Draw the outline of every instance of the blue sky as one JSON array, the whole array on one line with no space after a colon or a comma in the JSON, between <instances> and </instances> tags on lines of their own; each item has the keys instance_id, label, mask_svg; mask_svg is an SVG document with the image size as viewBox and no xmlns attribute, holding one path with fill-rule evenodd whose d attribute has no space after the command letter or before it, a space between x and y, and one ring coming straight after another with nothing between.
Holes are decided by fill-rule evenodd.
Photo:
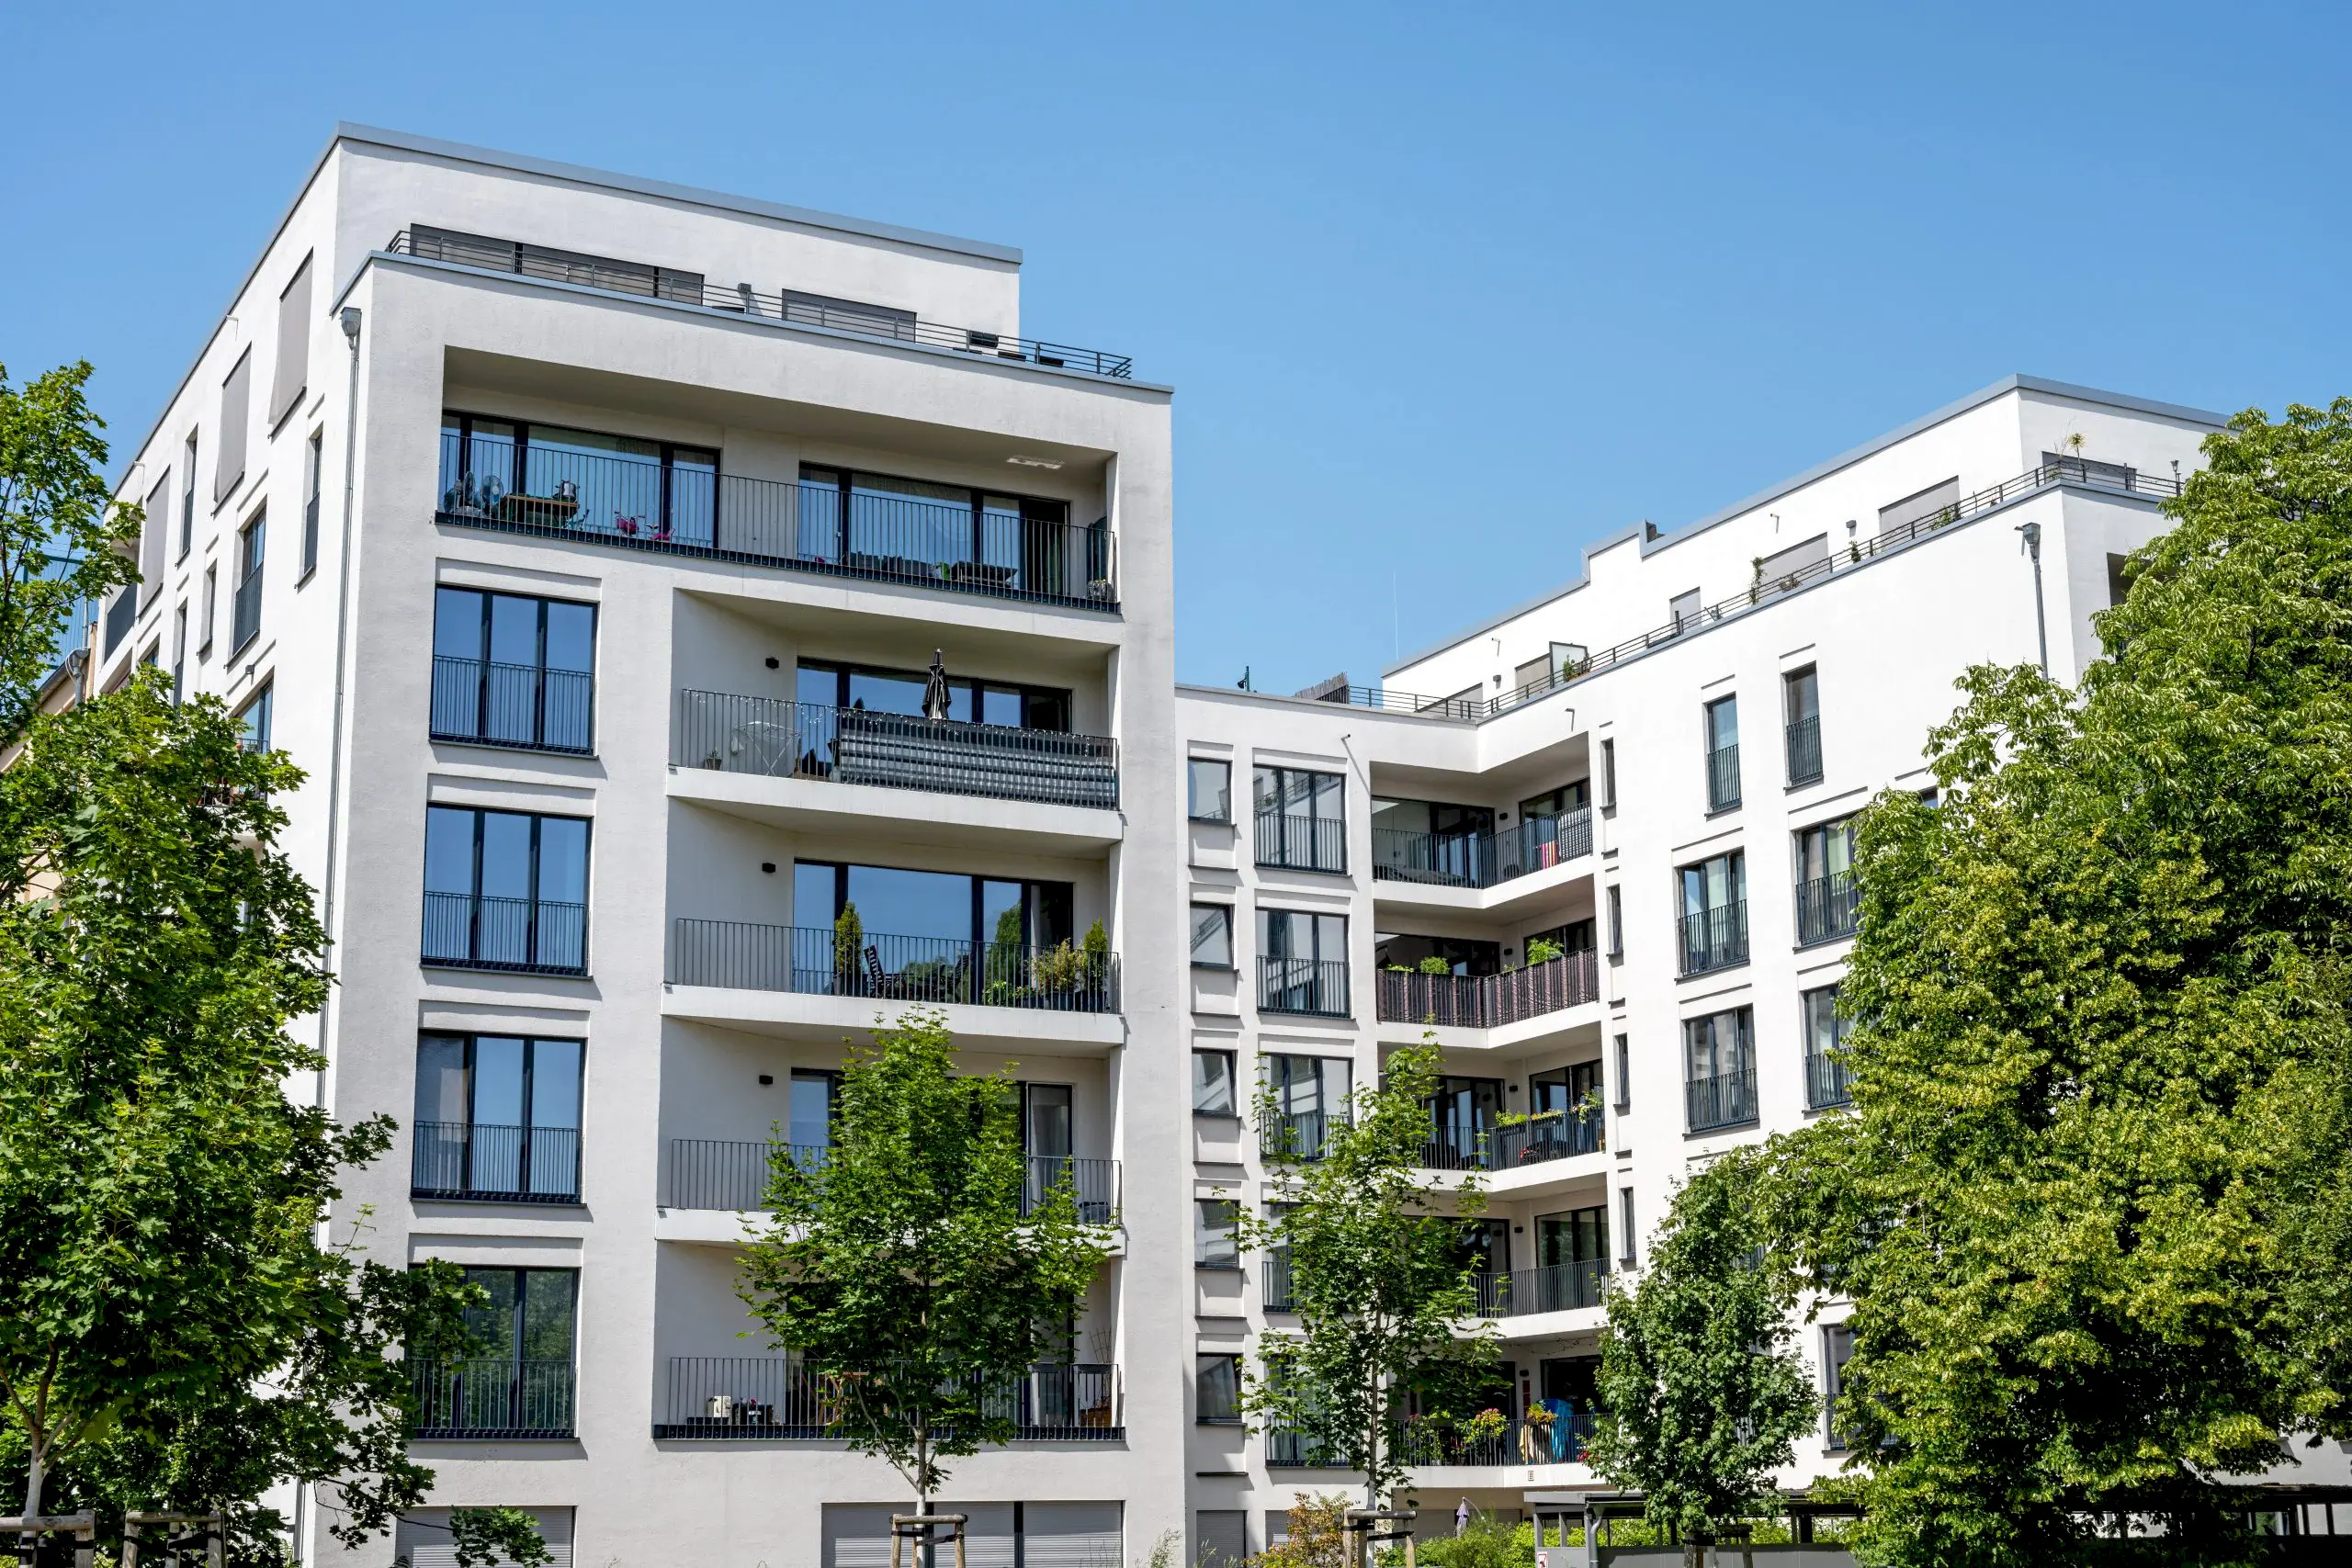
<instances>
[{"instance_id":1,"label":"blue sky","mask_svg":"<svg viewBox=\"0 0 2352 1568\"><path fill-rule=\"evenodd\" d=\"M1354 677L1576 574L1580 547L1648 517L1668 529L2014 370L2230 411L2352 393L2344 95L2352 12L2339 6L68 6L0 0L0 91L12 122L0 179L0 357L17 379L74 356L96 362L98 405L126 444L141 434L339 118L1022 245L1027 332L1134 355L1140 376L1177 386L1179 669L1183 679L1288 690L1343 669Z\"/></svg>"}]
</instances>

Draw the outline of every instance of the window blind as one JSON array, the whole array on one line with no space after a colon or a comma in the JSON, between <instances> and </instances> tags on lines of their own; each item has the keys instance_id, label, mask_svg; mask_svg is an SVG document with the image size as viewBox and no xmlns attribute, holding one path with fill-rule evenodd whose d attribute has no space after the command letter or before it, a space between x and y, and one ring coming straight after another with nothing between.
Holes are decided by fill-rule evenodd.
<instances>
[{"instance_id":1,"label":"window blind","mask_svg":"<svg viewBox=\"0 0 2352 1568\"><path fill-rule=\"evenodd\" d=\"M217 504L232 495L243 477L245 466L252 354L249 346L221 384L218 441L216 447L214 500Z\"/></svg>"},{"instance_id":2,"label":"window blind","mask_svg":"<svg viewBox=\"0 0 2352 1568\"><path fill-rule=\"evenodd\" d=\"M277 355L268 421L273 429L302 397L306 388L311 286L311 256L306 255L280 297L278 306Z\"/></svg>"}]
</instances>

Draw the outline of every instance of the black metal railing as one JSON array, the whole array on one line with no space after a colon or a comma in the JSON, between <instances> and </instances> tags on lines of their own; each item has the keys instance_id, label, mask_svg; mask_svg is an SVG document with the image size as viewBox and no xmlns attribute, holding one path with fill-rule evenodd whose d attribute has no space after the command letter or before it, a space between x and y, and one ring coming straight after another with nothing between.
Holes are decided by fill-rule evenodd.
<instances>
[{"instance_id":1,"label":"black metal railing","mask_svg":"<svg viewBox=\"0 0 2352 1568\"><path fill-rule=\"evenodd\" d=\"M571 1437L575 1429L575 1376L571 1360L480 1358L468 1359L417 1361L411 1368L412 1386L418 1412L412 1436L421 1438L560 1438Z\"/></svg>"},{"instance_id":2,"label":"black metal railing","mask_svg":"<svg viewBox=\"0 0 2352 1568\"><path fill-rule=\"evenodd\" d=\"M683 689L671 761L678 766L1112 809L1119 804L1115 742L1112 738L923 718L920 716Z\"/></svg>"},{"instance_id":3,"label":"black metal railing","mask_svg":"<svg viewBox=\"0 0 2352 1568\"><path fill-rule=\"evenodd\" d=\"M1085 525L969 505L853 491L846 500L832 483L765 479L665 464L656 458L602 455L553 446L524 446L507 438L445 432L442 437L436 522L503 530L1036 602L1114 611L1113 540L1106 520Z\"/></svg>"},{"instance_id":4,"label":"black metal railing","mask_svg":"<svg viewBox=\"0 0 2352 1568\"><path fill-rule=\"evenodd\" d=\"M590 672L439 655L434 657L430 725L433 739L513 748L584 754L593 751L594 677Z\"/></svg>"},{"instance_id":5,"label":"black metal railing","mask_svg":"<svg viewBox=\"0 0 2352 1568\"><path fill-rule=\"evenodd\" d=\"M1859 888L1853 873L1849 870L1799 883L1795 886L1796 919L1799 945L1811 945L1853 935L1859 927Z\"/></svg>"},{"instance_id":6,"label":"black metal railing","mask_svg":"<svg viewBox=\"0 0 2352 1568\"><path fill-rule=\"evenodd\" d=\"M424 1199L573 1203L579 1201L581 1174L579 1129L420 1121L413 1129L412 1197Z\"/></svg>"},{"instance_id":7,"label":"black metal railing","mask_svg":"<svg viewBox=\"0 0 2352 1568\"><path fill-rule=\"evenodd\" d=\"M250 575L237 584L232 596L232 658L256 636L260 628L264 574L261 567L256 565Z\"/></svg>"},{"instance_id":8,"label":"black metal railing","mask_svg":"<svg viewBox=\"0 0 2352 1568\"><path fill-rule=\"evenodd\" d=\"M840 1428L847 1396L838 1384L809 1373L797 1355L779 1357L672 1357L664 1404L652 1430L656 1439L749 1440L821 1439ZM1026 1374L991 1390L983 1405L1015 1422L1015 1441L1118 1441L1124 1437L1117 1372L1114 1365L1047 1363L1034 1366Z\"/></svg>"},{"instance_id":9,"label":"black metal railing","mask_svg":"<svg viewBox=\"0 0 2352 1568\"><path fill-rule=\"evenodd\" d=\"M1286 1247L1276 1247L1269 1251L1261 1265L1261 1293L1263 1309L1270 1312L1289 1312L1295 1309L1294 1280L1290 1256Z\"/></svg>"},{"instance_id":10,"label":"black metal railing","mask_svg":"<svg viewBox=\"0 0 2352 1568\"><path fill-rule=\"evenodd\" d=\"M1824 777L1819 719L1816 716L1789 723L1785 728L1786 755L1789 783L1792 787L1817 783Z\"/></svg>"},{"instance_id":11,"label":"black metal railing","mask_svg":"<svg viewBox=\"0 0 2352 1568\"><path fill-rule=\"evenodd\" d=\"M1608 1266L1604 1259L1586 1259L1551 1266L1473 1276L1477 1289L1477 1314L1483 1317L1500 1317L1597 1307L1603 1303Z\"/></svg>"},{"instance_id":12,"label":"black metal railing","mask_svg":"<svg viewBox=\"0 0 2352 1568\"><path fill-rule=\"evenodd\" d=\"M1740 1125L1758 1120L1755 1072L1750 1066L1690 1079L1685 1084L1689 1131L1694 1133Z\"/></svg>"},{"instance_id":13,"label":"black metal railing","mask_svg":"<svg viewBox=\"0 0 2352 1568\"><path fill-rule=\"evenodd\" d=\"M673 1138L671 1144L667 1207L752 1212L764 1210L776 1145L762 1141ZM1110 1224L1119 1210L1119 1161L1052 1155L1028 1155L1021 1200L1022 1213L1033 1213L1058 1184L1069 1186L1082 1224ZM830 1146L821 1145L782 1145L786 1158L806 1171L820 1168L830 1157Z\"/></svg>"},{"instance_id":14,"label":"black metal railing","mask_svg":"<svg viewBox=\"0 0 2352 1568\"><path fill-rule=\"evenodd\" d=\"M1808 1050L1804 1058L1808 1109L1820 1110L1851 1104L1850 1079L1847 1065L1842 1055Z\"/></svg>"},{"instance_id":15,"label":"black metal railing","mask_svg":"<svg viewBox=\"0 0 2352 1568\"><path fill-rule=\"evenodd\" d=\"M1498 1431L1464 1430L1463 1424L1415 1416L1392 1423L1385 1441L1391 1453L1414 1467L1482 1467L1581 1462L1600 1419L1597 1413L1578 1412L1543 1421L1510 1417ZM1293 1428L1273 1428L1266 1433L1266 1465L1272 1469L1334 1468L1338 1461L1322 1451L1310 1437Z\"/></svg>"},{"instance_id":16,"label":"black metal railing","mask_svg":"<svg viewBox=\"0 0 2352 1568\"><path fill-rule=\"evenodd\" d=\"M1278 1111L1262 1122L1260 1129L1261 1156L1271 1160L1314 1161L1324 1157L1338 1132L1351 1123L1347 1112L1336 1111Z\"/></svg>"},{"instance_id":17,"label":"black metal railing","mask_svg":"<svg viewBox=\"0 0 2352 1568\"><path fill-rule=\"evenodd\" d=\"M1260 956L1259 1008L1261 1011L1346 1018L1350 1013L1348 964L1346 961Z\"/></svg>"},{"instance_id":18,"label":"black metal railing","mask_svg":"<svg viewBox=\"0 0 2352 1568\"><path fill-rule=\"evenodd\" d=\"M109 657L135 626L138 618L140 585L132 584L120 588L107 607L104 622L104 653Z\"/></svg>"},{"instance_id":19,"label":"black metal railing","mask_svg":"<svg viewBox=\"0 0 2352 1568\"><path fill-rule=\"evenodd\" d=\"M1261 810L1255 815L1256 864L1264 867L1344 874L1347 868L1345 819Z\"/></svg>"},{"instance_id":20,"label":"black metal railing","mask_svg":"<svg viewBox=\"0 0 2352 1568\"><path fill-rule=\"evenodd\" d=\"M573 902L428 892L424 896L422 960L428 964L552 974L585 974L586 905Z\"/></svg>"},{"instance_id":21,"label":"black metal railing","mask_svg":"<svg viewBox=\"0 0 2352 1568\"><path fill-rule=\"evenodd\" d=\"M1678 922L1680 976L1689 976L1744 963L1748 959L1748 937L1745 900L1740 900L1687 913Z\"/></svg>"},{"instance_id":22,"label":"black metal railing","mask_svg":"<svg viewBox=\"0 0 2352 1568\"><path fill-rule=\"evenodd\" d=\"M1711 810L1719 811L1737 807L1742 798L1738 745L1735 743L1710 750L1707 759L1708 795Z\"/></svg>"},{"instance_id":23,"label":"black metal railing","mask_svg":"<svg viewBox=\"0 0 2352 1568\"><path fill-rule=\"evenodd\" d=\"M1592 849L1591 818L1589 807L1553 816L1530 817L1517 825L1487 834L1440 834L1377 828L1373 830L1374 878L1448 886L1487 887L1587 855Z\"/></svg>"},{"instance_id":24,"label":"black metal railing","mask_svg":"<svg viewBox=\"0 0 2352 1568\"><path fill-rule=\"evenodd\" d=\"M1504 973L1487 976L1428 975L1387 969L1379 972L1377 996L1379 1020L1445 1027L1489 1028L1525 1021L1598 1000L1598 955L1589 948Z\"/></svg>"},{"instance_id":25,"label":"black metal railing","mask_svg":"<svg viewBox=\"0 0 2352 1568\"><path fill-rule=\"evenodd\" d=\"M1421 1160L1425 1168L1446 1170L1502 1170L1603 1151L1605 1145L1605 1117L1598 1110L1585 1112L1553 1112L1503 1124L1470 1126L1446 1122L1434 1127Z\"/></svg>"},{"instance_id":26,"label":"black metal railing","mask_svg":"<svg viewBox=\"0 0 2352 1568\"><path fill-rule=\"evenodd\" d=\"M683 918L676 919L668 975L672 984L937 1004L959 1003L1098 1014L1119 1010L1118 961L1115 953L1091 953L1066 943L1050 948L865 932L852 942L834 928L802 928Z\"/></svg>"},{"instance_id":27,"label":"black metal railing","mask_svg":"<svg viewBox=\"0 0 2352 1568\"><path fill-rule=\"evenodd\" d=\"M437 231L399 231L385 248L389 252L695 306L748 317L850 333L942 349L976 357L1078 370L1115 378L1132 378L1131 356L920 320L910 312L801 295L760 293L748 284L722 286L710 283L703 274L582 255L545 246Z\"/></svg>"}]
</instances>

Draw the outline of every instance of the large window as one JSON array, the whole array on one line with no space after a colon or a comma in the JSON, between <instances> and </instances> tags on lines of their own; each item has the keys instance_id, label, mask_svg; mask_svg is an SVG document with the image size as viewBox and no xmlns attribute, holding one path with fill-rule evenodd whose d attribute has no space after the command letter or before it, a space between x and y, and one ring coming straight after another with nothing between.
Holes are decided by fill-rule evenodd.
<instances>
[{"instance_id":1,"label":"large window","mask_svg":"<svg viewBox=\"0 0 2352 1568\"><path fill-rule=\"evenodd\" d=\"M585 819L464 807L428 807L423 956L426 964L582 975L585 971L589 824Z\"/></svg>"},{"instance_id":2,"label":"large window","mask_svg":"<svg viewBox=\"0 0 2352 1568\"><path fill-rule=\"evenodd\" d=\"M272 711L274 704L274 682L265 682L238 711L235 716L239 727L241 748L249 751L266 751L271 749Z\"/></svg>"},{"instance_id":3,"label":"large window","mask_svg":"<svg viewBox=\"0 0 2352 1568\"><path fill-rule=\"evenodd\" d=\"M826 990L822 976L837 965L836 934L848 929L844 916L855 911L856 950L849 955L862 978L848 987L880 981L885 991L895 986L910 999L970 1000L959 980L977 964L989 984L1018 984L1028 954L1051 951L1075 940L1072 884L802 860L794 866L794 924L814 935L795 944L795 965L818 971L801 989Z\"/></svg>"},{"instance_id":4,"label":"large window","mask_svg":"<svg viewBox=\"0 0 2352 1568\"><path fill-rule=\"evenodd\" d=\"M1256 863L1261 866L1343 874L1346 870L1346 830L1344 818L1344 777L1340 774L1275 767L1258 767L1254 776Z\"/></svg>"},{"instance_id":5,"label":"large window","mask_svg":"<svg viewBox=\"0 0 2352 1568\"><path fill-rule=\"evenodd\" d=\"M1751 1009L1741 1008L1684 1021L1689 1131L1695 1133L1751 1122L1757 1116Z\"/></svg>"},{"instance_id":6,"label":"large window","mask_svg":"<svg viewBox=\"0 0 2352 1568\"><path fill-rule=\"evenodd\" d=\"M1231 1051L1199 1049L1193 1051L1193 1109L1195 1115L1234 1117L1238 1114L1235 1078L1235 1054Z\"/></svg>"},{"instance_id":7,"label":"large window","mask_svg":"<svg viewBox=\"0 0 2352 1568\"><path fill-rule=\"evenodd\" d=\"M232 659L253 641L260 630L266 533L266 513L258 513L239 531L236 548L237 577L232 604Z\"/></svg>"},{"instance_id":8,"label":"large window","mask_svg":"<svg viewBox=\"0 0 2352 1568\"><path fill-rule=\"evenodd\" d=\"M1232 931L1232 906L1221 904L1193 904L1190 907L1191 921L1191 964L1197 969L1229 970L1234 967Z\"/></svg>"},{"instance_id":9,"label":"large window","mask_svg":"<svg viewBox=\"0 0 2352 1568\"><path fill-rule=\"evenodd\" d=\"M1261 909L1257 915L1261 974L1260 1005L1262 1010L1338 1016L1348 1014L1347 918L1340 915L1283 909Z\"/></svg>"},{"instance_id":10,"label":"large window","mask_svg":"<svg viewBox=\"0 0 2352 1568\"><path fill-rule=\"evenodd\" d=\"M1744 853L1736 851L1678 869L1679 972L1686 976L1746 962L1748 956Z\"/></svg>"},{"instance_id":11,"label":"large window","mask_svg":"<svg viewBox=\"0 0 2352 1568\"><path fill-rule=\"evenodd\" d=\"M1594 1059L1532 1074L1528 1082L1530 1121L1525 1129L1525 1152L1518 1155L1518 1162L1597 1152L1602 1147L1605 1119L1600 1111L1602 1065ZM1513 1153L1507 1140L1505 1154Z\"/></svg>"},{"instance_id":12,"label":"large window","mask_svg":"<svg viewBox=\"0 0 2352 1568\"><path fill-rule=\"evenodd\" d=\"M1261 1128L1261 1150L1272 1156L1302 1159L1319 1159L1334 1129L1345 1123L1351 1113L1351 1063L1347 1057L1274 1054L1261 1057L1264 1083L1272 1101L1272 1119Z\"/></svg>"},{"instance_id":13,"label":"large window","mask_svg":"<svg viewBox=\"0 0 2352 1568\"><path fill-rule=\"evenodd\" d=\"M1230 792L1231 763L1223 760L1193 758L1188 760L1187 790L1187 817L1195 821L1228 823L1232 820Z\"/></svg>"},{"instance_id":14,"label":"large window","mask_svg":"<svg viewBox=\"0 0 2352 1568\"><path fill-rule=\"evenodd\" d=\"M923 717L930 678L929 672L802 660L796 671L796 698L804 707L829 710L856 710ZM952 674L947 681L948 701L946 716L949 721L1067 734L1071 728L1071 694L1068 689L1033 686Z\"/></svg>"},{"instance_id":15,"label":"large window","mask_svg":"<svg viewBox=\"0 0 2352 1568\"><path fill-rule=\"evenodd\" d=\"M1226 1199L1195 1199L1196 1269L1239 1269L1240 1257L1236 1232L1238 1202Z\"/></svg>"},{"instance_id":16,"label":"large window","mask_svg":"<svg viewBox=\"0 0 2352 1568\"><path fill-rule=\"evenodd\" d=\"M1724 811L1738 806L1742 798L1736 697L1724 697L1706 704L1704 711L1708 805L1711 811Z\"/></svg>"},{"instance_id":17,"label":"large window","mask_svg":"<svg viewBox=\"0 0 2352 1568\"><path fill-rule=\"evenodd\" d=\"M1431 1125L1429 1147L1423 1164L1437 1169L1490 1168L1495 1152L1493 1145L1505 1090L1499 1079L1443 1075L1430 1103Z\"/></svg>"},{"instance_id":18,"label":"large window","mask_svg":"<svg viewBox=\"0 0 2352 1568\"><path fill-rule=\"evenodd\" d=\"M1843 1323L1826 1326L1823 1331L1824 1398L1826 1446L1831 1452L1843 1452L1849 1447L1849 1438L1839 1425L1839 1405L1845 1392L1845 1371L1853 1353L1853 1337L1849 1325Z\"/></svg>"},{"instance_id":19,"label":"large window","mask_svg":"<svg viewBox=\"0 0 2352 1568\"><path fill-rule=\"evenodd\" d=\"M579 1199L582 1043L577 1040L514 1036L428 1034L418 1044L412 1188L416 1197L569 1202Z\"/></svg>"},{"instance_id":20,"label":"large window","mask_svg":"<svg viewBox=\"0 0 2352 1568\"><path fill-rule=\"evenodd\" d=\"M414 1362L419 1437L549 1437L569 1435L574 1428L574 1377L576 1270L478 1267L465 1269L466 1280L486 1293L486 1303L465 1309L465 1322L477 1348L463 1360Z\"/></svg>"},{"instance_id":21,"label":"large window","mask_svg":"<svg viewBox=\"0 0 2352 1568\"><path fill-rule=\"evenodd\" d=\"M1838 987L1834 985L1803 992L1800 998L1808 1108L1818 1110L1847 1104L1851 1099L1846 1063L1837 1053L1845 1039L1846 1024L1838 1010Z\"/></svg>"},{"instance_id":22,"label":"large window","mask_svg":"<svg viewBox=\"0 0 2352 1568\"><path fill-rule=\"evenodd\" d=\"M707 547L714 542L718 454L707 449L562 427L446 412L443 420L440 513L447 517L543 530L588 533L652 544L675 543Z\"/></svg>"},{"instance_id":23,"label":"large window","mask_svg":"<svg viewBox=\"0 0 2352 1568\"><path fill-rule=\"evenodd\" d=\"M1795 900L1799 944L1808 945L1852 935L1858 926L1859 893L1852 869L1857 832L1849 818L1803 829L1794 838Z\"/></svg>"},{"instance_id":24,"label":"large window","mask_svg":"<svg viewBox=\"0 0 2352 1568\"><path fill-rule=\"evenodd\" d=\"M1093 556L1092 536L1071 528L1069 502L846 469L804 465L799 473L797 554L839 563L854 571L896 577L945 578L993 589L1065 595L1080 581L1107 575Z\"/></svg>"},{"instance_id":25,"label":"large window","mask_svg":"<svg viewBox=\"0 0 2352 1568\"><path fill-rule=\"evenodd\" d=\"M1239 1356L1230 1354L1201 1354L1196 1359L1196 1424L1238 1426L1242 1420L1239 1404Z\"/></svg>"},{"instance_id":26,"label":"large window","mask_svg":"<svg viewBox=\"0 0 2352 1568\"><path fill-rule=\"evenodd\" d=\"M1783 675L1784 718L1788 783L1792 787L1819 782L1823 776L1817 671L1812 665Z\"/></svg>"},{"instance_id":27,"label":"large window","mask_svg":"<svg viewBox=\"0 0 2352 1568\"><path fill-rule=\"evenodd\" d=\"M436 590L430 727L435 739L570 752L592 750L596 610L589 604L457 587Z\"/></svg>"},{"instance_id":28,"label":"large window","mask_svg":"<svg viewBox=\"0 0 2352 1568\"><path fill-rule=\"evenodd\" d=\"M1597 1205L1536 1218L1536 1271L1530 1284L1536 1300L1521 1303L1521 1310L1545 1311L1592 1307L1601 1303L1608 1265L1608 1220L1605 1207Z\"/></svg>"}]
</instances>

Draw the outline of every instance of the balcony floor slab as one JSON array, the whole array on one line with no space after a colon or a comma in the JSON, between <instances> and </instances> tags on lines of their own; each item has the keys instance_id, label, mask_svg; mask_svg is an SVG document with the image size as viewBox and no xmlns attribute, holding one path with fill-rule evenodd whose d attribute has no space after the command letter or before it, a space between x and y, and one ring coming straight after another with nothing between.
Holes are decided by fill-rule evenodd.
<instances>
[{"instance_id":1,"label":"balcony floor slab","mask_svg":"<svg viewBox=\"0 0 2352 1568\"><path fill-rule=\"evenodd\" d=\"M1510 1024L1487 1028L1423 1025L1404 1020L1382 1020L1379 1025L1379 1041L1386 1045L1420 1043L1425 1033L1433 1032L1438 1044L1447 1052L1521 1055L1554 1046L1577 1044L1576 1035L1587 1034L1597 1043L1602 1017L1601 1004L1598 1001L1577 1005Z\"/></svg>"},{"instance_id":2,"label":"balcony floor slab","mask_svg":"<svg viewBox=\"0 0 2352 1568\"><path fill-rule=\"evenodd\" d=\"M1496 1324L1499 1338L1506 1342L1520 1342L1557 1337L1569 1335L1597 1333L1605 1325L1606 1309L1599 1306L1503 1316L1488 1320Z\"/></svg>"},{"instance_id":3,"label":"balcony floor slab","mask_svg":"<svg viewBox=\"0 0 2352 1568\"><path fill-rule=\"evenodd\" d=\"M1376 913L1440 911L1514 919L1562 903L1577 885L1590 880L1598 867L1597 857L1591 852L1484 888L1375 877L1372 885Z\"/></svg>"},{"instance_id":4,"label":"balcony floor slab","mask_svg":"<svg viewBox=\"0 0 2352 1568\"><path fill-rule=\"evenodd\" d=\"M671 798L795 832L878 835L899 842L949 846L1008 846L1046 855L1100 858L1124 837L1124 818L1118 811L811 779L735 773L672 764L666 786Z\"/></svg>"},{"instance_id":5,"label":"balcony floor slab","mask_svg":"<svg viewBox=\"0 0 2352 1568\"><path fill-rule=\"evenodd\" d=\"M916 1007L941 1013L960 1047L1019 1054L1024 1047L1055 1056L1103 1056L1125 1043L1125 1023L1122 1015L961 1004L878 1003L873 998L789 992L684 986L665 987L662 1016L778 1038L828 1044L887 1023L898 1013Z\"/></svg>"}]
</instances>

